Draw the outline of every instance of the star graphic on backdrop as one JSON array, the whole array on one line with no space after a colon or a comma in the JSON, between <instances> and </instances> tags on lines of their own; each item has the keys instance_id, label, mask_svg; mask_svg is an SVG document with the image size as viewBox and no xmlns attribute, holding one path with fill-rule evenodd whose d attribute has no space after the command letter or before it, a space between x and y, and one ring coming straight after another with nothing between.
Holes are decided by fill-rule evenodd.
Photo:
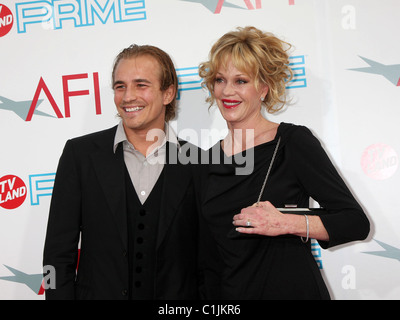
<instances>
[{"instance_id":1,"label":"star graphic on backdrop","mask_svg":"<svg viewBox=\"0 0 400 320\"><path fill-rule=\"evenodd\" d=\"M400 261L400 249L389 245L385 243L374 239L381 247L385 249L385 251L380 251L366 252L362 252L364 253L383 257L393 259Z\"/></svg>"},{"instance_id":2,"label":"star graphic on backdrop","mask_svg":"<svg viewBox=\"0 0 400 320\"><path fill-rule=\"evenodd\" d=\"M8 266L4 265L6 268L14 274L14 276L10 276L0 277L0 280L10 281L13 282L25 284L27 286L34 292L37 294L40 292L42 284L43 278L43 274L27 274L15 269Z\"/></svg>"},{"instance_id":3,"label":"star graphic on backdrop","mask_svg":"<svg viewBox=\"0 0 400 320\"><path fill-rule=\"evenodd\" d=\"M0 103L0 110L5 110L12 111L18 115L21 119L26 120L28 113L32 103L32 101L14 101L9 99L2 96L0 96L0 101L3 103ZM43 101L43 99L39 99L35 109L34 112L35 115L39 115L54 118L54 116L48 114L41 111L37 110L37 108Z\"/></svg>"},{"instance_id":4,"label":"star graphic on backdrop","mask_svg":"<svg viewBox=\"0 0 400 320\"><path fill-rule=\"evenodd\" d=\"M220 0L182 0L180 1L188 2L197 3L201 4L209 10L214 13L215 13L217 8L220 3ZM241 7L225 1L224 0L222 6L239 9L244 9Z\"/></svg>"},{"instance_id":5,"label":"star graphic on backdrop","mask_svg":"<svg viewBox=\"0 0 400 320\"><path fill-rule=\"evenodd\" d=\"M360 56L358 56L371 66L368 67L347 69L350 70L380 75L384 76L384 77L396 86L400 86L400 64L392 65L385 65L375 61Z\"/></svg>"}]
</instances>

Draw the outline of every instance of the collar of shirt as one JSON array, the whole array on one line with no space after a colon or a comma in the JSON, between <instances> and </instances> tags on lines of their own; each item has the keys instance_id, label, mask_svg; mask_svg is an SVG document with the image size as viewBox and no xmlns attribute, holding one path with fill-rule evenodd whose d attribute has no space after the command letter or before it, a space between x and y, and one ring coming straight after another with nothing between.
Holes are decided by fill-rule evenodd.
<instances>
[{"instance_id":1,"label":"collar of shirt","mask_svg":"<svg viewBox=\"0 0 400 320\"><path fill-rule=\"evenodd\" d=\"M158 150L165 147L167 141L176 145L177 145L178 150L180 149L180 145L178 141L178 139L174 131L168 123L165 123L164 129L165 135L165 136L161 145L154 149L151 154L153 154ZM129 145L134 150L136 150L134 146L129 142L126 136L122 121L120 121L117 127L117 128L114 140L114 144L113 148L114 154L116 151L118 146L121 142L125 145Z\"/></svg>"}]
</instances>

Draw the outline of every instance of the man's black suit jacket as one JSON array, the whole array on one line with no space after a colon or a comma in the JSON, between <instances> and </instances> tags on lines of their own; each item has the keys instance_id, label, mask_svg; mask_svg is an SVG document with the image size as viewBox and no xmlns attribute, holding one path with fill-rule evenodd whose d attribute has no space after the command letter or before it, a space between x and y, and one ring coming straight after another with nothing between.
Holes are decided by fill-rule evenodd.
<instances>
[{"instance_id":1,"label":"man's black suit jacket","mask_svg":"<svg viewBox=\"0 0 400 320\"><path fill-rule=\"evenodd\" d=\"M58 166L51 204L44 253L44 265L55 266L56 276L56 289L46 290L46 299L127 299L128 279L128 241L124 159L121 145L114 154L113 147L116 127L67 141ZM156 266L156 274L154 279L155 293L154 299L197 299L197 217L191 165L173 164L167 163L164 168L164 181L158 231L154 229L154 235L157 239ZM82 247L78 256L79 241Z\"/></svg>"}]
</instances>

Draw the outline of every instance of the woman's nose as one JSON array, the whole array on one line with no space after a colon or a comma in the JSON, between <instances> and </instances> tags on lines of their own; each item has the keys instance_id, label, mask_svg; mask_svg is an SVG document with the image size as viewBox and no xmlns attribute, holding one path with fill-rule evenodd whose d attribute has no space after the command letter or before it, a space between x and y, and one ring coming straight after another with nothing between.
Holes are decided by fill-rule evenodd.
<instances>
[{"instance_id":1,"label":"woman's nose","mask_svg":"<svg viewBox=\"0 0 400 320\"><path fill-rule=\"evenodd\" d=\"M233 85L234 84L232 84L228 82L228 84L227 82L223 89L223 93L225 96L229 96L235 94L235 89Z\"/></svg>"}]
</instances>

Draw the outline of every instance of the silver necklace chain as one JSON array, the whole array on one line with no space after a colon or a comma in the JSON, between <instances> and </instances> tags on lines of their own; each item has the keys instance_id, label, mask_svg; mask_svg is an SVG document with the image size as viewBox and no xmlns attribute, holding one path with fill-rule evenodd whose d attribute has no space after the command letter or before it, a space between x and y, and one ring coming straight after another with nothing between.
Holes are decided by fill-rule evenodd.
<instances>
[{"instance_id":1,"label":"silver necklace chain","mask_svg":"<svg viewBox=\"0 0 400 320\"><path fill-rule=\"evenodd\" d=\"M258 206L265 188L266 184L270 174L272 167L273 164L279 147L281 139L281 137L279 137L277 144L272 157L267 173L264 181L257 201L256 206Z\"/></svg>"}]
</instances>

